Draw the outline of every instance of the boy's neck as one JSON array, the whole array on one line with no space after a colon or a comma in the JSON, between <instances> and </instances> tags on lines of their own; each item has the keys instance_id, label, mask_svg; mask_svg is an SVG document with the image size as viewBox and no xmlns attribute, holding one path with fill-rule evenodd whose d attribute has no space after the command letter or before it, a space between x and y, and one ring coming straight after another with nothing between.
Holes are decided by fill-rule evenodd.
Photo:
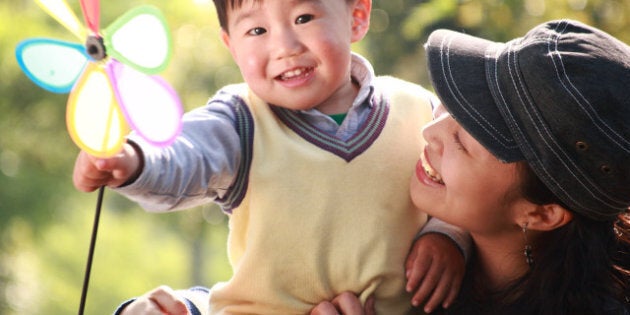
<instances>
[{"instance_id":1,"label":"boy's neck","mask_svg":"<svg viewBox=\"0 0 630 315\"><path fill-rule=\"evenodd\" d=\"M358 94L360 87L358 83L353 79L351 79L350 83L345 85L336 91L323 103L315 107L320 112L327 115L331 115L347 113L352 106L353 103Z\"/></svg>"}]
</instances>

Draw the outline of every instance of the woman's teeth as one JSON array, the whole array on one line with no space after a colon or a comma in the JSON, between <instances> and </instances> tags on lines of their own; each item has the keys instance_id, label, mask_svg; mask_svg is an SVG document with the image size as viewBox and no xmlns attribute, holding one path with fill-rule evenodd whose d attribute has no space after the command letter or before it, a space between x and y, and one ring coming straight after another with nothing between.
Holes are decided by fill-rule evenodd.
<instances>
[{"instance_id":1,"label":"woman's teeth","mask_svg":"<svg viewBox=\"0 0 630 315\"><path fill-rule=\"evenodd\" d=\"M444 183L440 174L434 169L433 169L427 161L424 155L423 157L422 155L421 160L423 169L425 173L431 180L435 182L443 185Z\"/></svg>"},{"instance_id":2,"label":"woman's teeth","mask_svg":"<svg viewBox=\"0 0 630 315\"><path fill-rule=\"evenodd\" d=\"M423 165L426 175L433 181L440 184L444 184L444 182L441 177L441 175L431 168L428 167Z\"/></svg>"}]
</instances>

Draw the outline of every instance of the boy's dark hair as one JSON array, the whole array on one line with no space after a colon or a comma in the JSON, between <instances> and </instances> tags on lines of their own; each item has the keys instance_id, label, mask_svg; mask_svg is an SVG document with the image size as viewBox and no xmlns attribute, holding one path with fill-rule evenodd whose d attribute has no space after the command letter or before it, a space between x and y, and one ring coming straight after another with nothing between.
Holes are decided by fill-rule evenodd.
<instances>
[{"instance_id":1,"label":"boy's dark hair","mask_svg":"<svg viewBox=\"0 0 630 315\"><path fill-rule=\"evenodd\" d=\"M220 26L224 31L229 33L228 26L228 20L227 13L228 9L233 8L238 8L247 0L213 0L215 7L218 19L219 19ZM260 2L263 0L248 0L251 1ZM350 2L354 0L344 0L347 2Z\"/></svg>"},{"instance_id":2,"label":"boy's dark hair","mask_svg":"<svg viewBox=\"0 0 630 315\"><path fill-rule=\"evenodd\" d=\"M233 8L239 8L245 0L213 0L215 7L218 19L219 19L220 26L225 32L229 32L227 24L228 23L227 18L227 13L228 9ZM251 0L254 1L262 1L260 0Z\"/></svg>"}]
</instances>

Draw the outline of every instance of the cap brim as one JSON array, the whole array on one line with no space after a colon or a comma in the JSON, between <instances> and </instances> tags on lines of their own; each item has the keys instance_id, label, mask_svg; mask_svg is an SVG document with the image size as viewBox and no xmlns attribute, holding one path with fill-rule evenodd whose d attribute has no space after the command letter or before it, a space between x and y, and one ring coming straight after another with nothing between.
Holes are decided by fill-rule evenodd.
<instances>
[{"instance_id":1,"label":"cap brim","mask_svg":"<svg viewBox=\"0 0 630 315\"><path fill-rule=\"evenodd\" d=\"M446 108L458 123L488 150L499 159L506 162L512 162L525 159L522 154L498 108L495 102L488 83L487 66L487 62L493 62L494 52L499 50L505 45L457 32L446 30L437 30L430 35L426 46L429 75L436 93Z\"/></svg>"}]
</instances>

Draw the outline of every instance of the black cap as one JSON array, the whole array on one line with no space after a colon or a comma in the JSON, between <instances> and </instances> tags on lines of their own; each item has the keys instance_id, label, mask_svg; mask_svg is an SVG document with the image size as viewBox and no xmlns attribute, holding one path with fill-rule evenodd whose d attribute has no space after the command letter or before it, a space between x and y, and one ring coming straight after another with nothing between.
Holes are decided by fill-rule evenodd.
<instances>
[{"instance_id":1,"label":"black cap","mask_svg":"<svg viewBox=\"0 0 630 315\"><path fill-rule=\"evenodd\" d=\"M551 191L573 210L597 220L611 219L630 207L630 47L605 32L576 21L560 20L537 25L524 36L505 43L499 43L448 30L437 30L431 34L426 45L429 73L436 92L453 117L474 137L499 159L508 162L525 160Z\"/></svg>"}]
</instances>

